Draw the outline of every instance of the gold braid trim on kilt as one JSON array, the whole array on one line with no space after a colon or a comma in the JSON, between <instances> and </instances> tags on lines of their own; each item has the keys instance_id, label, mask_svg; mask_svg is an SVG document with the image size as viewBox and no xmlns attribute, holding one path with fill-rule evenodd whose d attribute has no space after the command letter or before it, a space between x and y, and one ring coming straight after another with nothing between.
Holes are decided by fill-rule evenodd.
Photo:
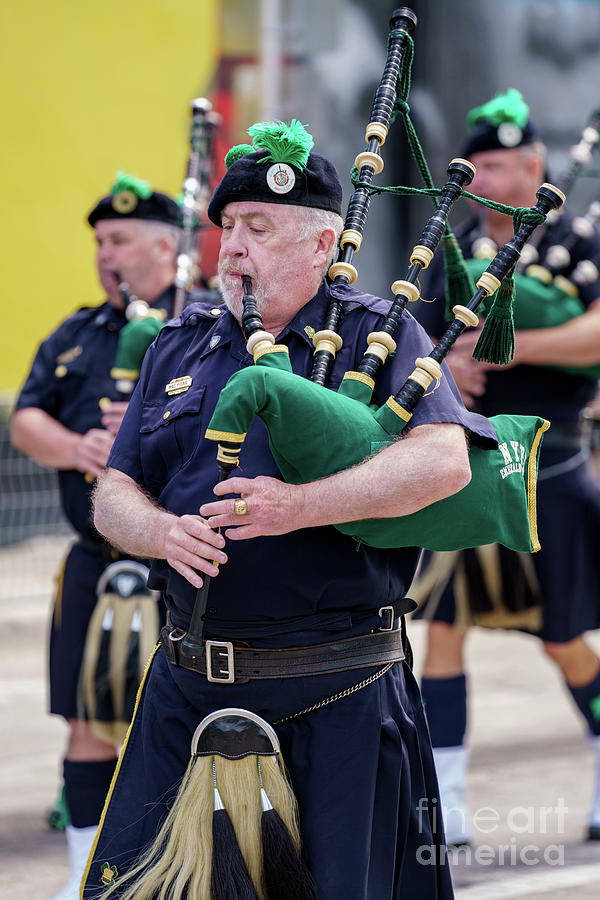
<instances>
[{"instance_id":1,"label":"gold braid trim on kilt","mask_svg":"<svg viewBox=\"0 0 600 900\"><path fill-rule=\"evenodd\" d=\"M58 570L55 576L55 597L53 611L53 626L55 630L61 629L62 615L62 596L67 558L71 548L70 546L61 562Z\"/></svg>"},{"instance_id":2,"label":"gold braid trim on kilt","mask_svg":"<svg viewBox=\"0 0 600 900\"><path fill-rule=\"evenodd\" d=\"M162 645L159 641L154 648L152 653L146 664L144 672L137 692L134 711L131 721L128 726L120 751L117 763L106 798L98 827L88 858L82 878L80 892L82 898L91 865L101 833L108 809L117 780L125 755L127 747L143 692L154 658Z\"/></svg>"}]
</instances>

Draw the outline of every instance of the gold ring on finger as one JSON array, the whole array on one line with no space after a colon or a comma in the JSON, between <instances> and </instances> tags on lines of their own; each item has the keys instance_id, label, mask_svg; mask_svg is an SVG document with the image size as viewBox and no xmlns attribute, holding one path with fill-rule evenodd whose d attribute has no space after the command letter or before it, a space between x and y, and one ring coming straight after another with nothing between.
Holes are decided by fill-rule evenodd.
<instances>
[{"instance_id":1,"label":"gold ring on finger","mask_svg":"<svg viewBox=\"0 0 600 900\"><path fill-rule=\"evenodd\" d=\"M247 504L245 500L241 498L239 498L234 501L234 514L241 516L247 514Z\"/></svg>"}]
</instances>

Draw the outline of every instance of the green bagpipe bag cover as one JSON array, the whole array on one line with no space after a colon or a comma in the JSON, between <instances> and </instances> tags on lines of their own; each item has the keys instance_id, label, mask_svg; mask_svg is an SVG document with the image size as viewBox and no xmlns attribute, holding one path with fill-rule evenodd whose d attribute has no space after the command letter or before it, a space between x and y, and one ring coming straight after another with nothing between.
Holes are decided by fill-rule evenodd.
<instances>
[{"instance_id":1,"label":"green bagpipe bag cover","mask_svg":"<svg viewBox=\"0 0 600 900\"><path fill-rule=\"evenodd\" d=\"M124 325L119 334L114 370L117 376L122 372L137 376L140 372L145 353L163 326L163 322L150 314L133 320Z\"/></svg>"},{"instance_id":2,"label":"green bagpipe bag cover","mask_svg":"<svg viewBox=\"0 0 600 900\"><path fill-rule=\"evenodd\" d=\"M518 330L555 327L583 314L587 309L579 297L566 293L554 281L549 284L545 284L537 278L526 274L514 273L515 301L513 307L514 327ZM582 366L548 366L544 368L559 369L570 374L585 376L596 380L600 379L600 365ZM475 258L464 261L476 282L489 265L489 259ZM486 311L491 307L494 297L490 297L484 303Z\"/></svg>"},{"instance_id":3,"label":"green bagpipe bag cover","mask_svg":"<svg viewBox=\"0 0 600 900\"><path fill-rule=\"evenodd\" d=\"M297 375L280 358L277 368L268 364L249 367L234 374L223 389L206 433L208 439L241 442L255 415L260 418L268 429L270 449L284 479L293 484L307 483L353 466L390 444L407 424L394 410L394 402L390 401L379 409L351 396L325 388ZM484 449L473 444L470 449L471 482L458 493L407 516L337 524L336 529L370 546L385 548L415 546L433 550L456 550L497 542L513 550L530 552L539 549L536 521L536 483L541 436L550 425L540 417L500 415L490 419L498 436L498 449Z\"/></svg>"}]
</instances>

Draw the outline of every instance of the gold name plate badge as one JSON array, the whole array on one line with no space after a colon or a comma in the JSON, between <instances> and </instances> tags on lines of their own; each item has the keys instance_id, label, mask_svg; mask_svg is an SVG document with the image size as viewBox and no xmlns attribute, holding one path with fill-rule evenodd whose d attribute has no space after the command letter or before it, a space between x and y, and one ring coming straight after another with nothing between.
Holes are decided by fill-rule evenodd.
<instances>
[{"instance_id":1,"label":"gold name plate badge","mask_svg":"<svg viewBox=\"0 0 600 900\"><path fill-rule=\"evenodd\" d=\"M188 390L192 383L192 376L183 376L170 381L166 386L165 391L170 396L178 395Z\"/></svg>"}]
</instances>

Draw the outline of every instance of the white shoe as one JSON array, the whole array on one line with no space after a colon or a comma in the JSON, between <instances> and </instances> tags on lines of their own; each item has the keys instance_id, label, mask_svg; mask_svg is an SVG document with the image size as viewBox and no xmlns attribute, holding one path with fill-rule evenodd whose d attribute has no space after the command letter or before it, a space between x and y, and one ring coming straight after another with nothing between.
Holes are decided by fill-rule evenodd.
<instances>
[{"instance_id":1,"label":"white shoe","mask_svg":"<svg viewBox=\"0 0 600 900\"><path fill-rule=\"evenodd\" d=\"M600 841L600 736L590 736L589 741L594 755L595 765L595 785L593 799L588 813L587 822L588 829L587 836L588 840Z\"/></svg>"},{"instance_id":2,"label":"white shoe","mask_svg":"<svg viewBox=\"0 0 600 900\"><path fill-rule=\"evenodd\" d=\"M446 845L456 845L468 843L472 840L472 828L471 819L466 800L466 782L469 753L469 748L464 745L452 747L441 747L433 748L433 752L440 791L440 800L442 805Z\"/></svg>"},{"instance_id":3,"label":"white shoe","mask_svg":"<svg viewBox=\"0 0 600 900\"><path fill-rule=\"evenodd\" d=\"M66 833L70 867L71 871L69 879L65 887L51 900L79 900L81 883L91 849L97 830L97 826L93 826L81 828L76 828L71 825L67 825L65 831Z\"/></svg>"}]
</instances>

